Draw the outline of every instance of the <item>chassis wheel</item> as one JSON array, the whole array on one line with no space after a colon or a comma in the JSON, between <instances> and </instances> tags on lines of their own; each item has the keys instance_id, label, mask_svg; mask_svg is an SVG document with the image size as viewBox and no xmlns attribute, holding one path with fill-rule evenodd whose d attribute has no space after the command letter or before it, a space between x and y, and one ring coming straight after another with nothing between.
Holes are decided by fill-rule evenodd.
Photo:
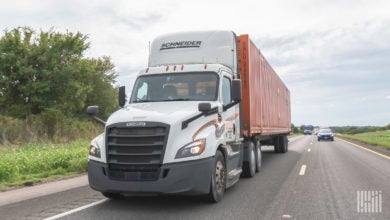
<instances>
[{"instance_id":1,"label":"chassis wheel","mask_svg":"<svg viewBox=\"0 0 390 220\"><path fill-rule=\"evenodd\" d=\"M286 136L279 136L280 141L280 145L281 151L279 152L283 153L286 153L288 150L288 140Z\"/></svg>"},{"instance_id":2,"label":"chassis wheel","mask_svg":"<svg viewBox=\"0 0 390 220\"><path fill-rule=\"evenodd\" d=\"M256 151L255 149L256 163L256 172L260 172L261 169L262 159L261 145L260 141L256 141L255 147Z\"/></svg>"},{"instance_id":3,"label":"chassis wheel","mask_svg":"<svg viewBox=\"0 0 390 220\"><path fill-rule=\"evenodd\" d=\"M274 145L274 151L275 153L279 153L281 152L280 145L280 140L279 136L274 137L274 141L273 139Z\"/></svg>"},{"instance_id":4,"label":"chassis wheel","mask_svg":"<svg viewBox=\"0 0 390 220\"><path fill-rule=\"evenodd\" d=\"M222 153L218 150L216 154L215 159L214 171L212 176L211 181L210 191L207 197L211 202L215 202L215 203L220 201L224 195L224 194L226 187L226 178L227 180L226 166L224 158Z\"/></svg>"},{"instance_id":5,"label":"chassis wheel","mask_svg":"<svg viewBox=\"0 0 390 220\"><path fill-rule=\"evenodd\" d=\"M244 161L243 166L243 171L242 175L245 177L252 177L255 175L256 171L256 161L255 148L253 142L249 142L248 151L248 156L247 161Z\"/></svg>"}]
</instances>

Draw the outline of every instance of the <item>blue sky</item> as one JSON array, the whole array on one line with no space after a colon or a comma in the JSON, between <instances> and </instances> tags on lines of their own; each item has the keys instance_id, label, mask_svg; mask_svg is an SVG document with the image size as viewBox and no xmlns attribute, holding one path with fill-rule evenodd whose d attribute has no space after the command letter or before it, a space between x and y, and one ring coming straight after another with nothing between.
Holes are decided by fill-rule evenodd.
<instances>
[{"instance_id":1,"label":"blue sky","mask_svg":"<svg viewBox=\"0 0 390 220\"><path fill-rule=\"evenodd\" d=\"M297 125L307 124L335 126L350 125L388 125L390 121L390 0L300 0L288 1L276 0L270 1L256 0L252 1L206 0L189 1L185 0L103 1L49 0L31 1L8 1L0 0L0 30L10 29L20 26L29 26L37 30L49 30L52 26L57 31L68 31L88 34L91 46L86 55L92 57L106 55L110 56L119 74L117 83L121 85L131 85L138 71L147 66L148 44L158 35L173 32L195 30L232 30L238 34L249 34L290 90L292 103L292 122Z\"/></svg>"}]
</instances>

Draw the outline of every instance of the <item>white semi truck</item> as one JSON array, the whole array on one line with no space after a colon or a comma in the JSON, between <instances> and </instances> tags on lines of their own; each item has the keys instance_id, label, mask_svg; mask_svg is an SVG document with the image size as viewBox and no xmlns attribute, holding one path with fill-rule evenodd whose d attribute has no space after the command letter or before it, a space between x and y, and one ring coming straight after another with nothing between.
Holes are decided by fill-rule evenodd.
<instances>
[{"instance_id":1,"label":"white semi truck","mask_svg":"<svg viewBox=\"0 0 390 220\"><path fill-rule=\"evenodd\" d=\"M232 31L204 31L169 34L157 38L152 42L148 66L139 72L130 97L125 96L125 87L119 88L119 101L120 109L112 114L106 122L96 117L98 106L89 106L86 112L105 126L104 132L92 141L89 152L88 173L90 186L107 197L114 198L133 193L147 193L168 194L173 193L196 194L205 194L213 203L221 200L226 190L237 182L241 176L252 177L261 167L261 144L275 145L275 153L285 153L288 149L287 135L290 131L290 100L289 91L247 35L236 36Z\"/></svg>"}]
</instances>

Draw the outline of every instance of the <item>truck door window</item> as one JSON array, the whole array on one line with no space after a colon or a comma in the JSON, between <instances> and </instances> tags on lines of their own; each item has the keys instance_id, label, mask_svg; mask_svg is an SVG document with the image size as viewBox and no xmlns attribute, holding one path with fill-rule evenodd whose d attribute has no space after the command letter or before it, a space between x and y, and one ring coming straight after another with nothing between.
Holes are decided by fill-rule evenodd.
<instances>
[{"instance_id":1,"label":"truck door window","mask_svg":"<svg viewBox=\"0 0 390 220\"><path fill-rule=\"evenodd\" d=\"M225 105L231 103L231 84L230 79L226 78L228 77L223 77L222 90L223 105L224 103Z\"/></svg>"}]
</instances>

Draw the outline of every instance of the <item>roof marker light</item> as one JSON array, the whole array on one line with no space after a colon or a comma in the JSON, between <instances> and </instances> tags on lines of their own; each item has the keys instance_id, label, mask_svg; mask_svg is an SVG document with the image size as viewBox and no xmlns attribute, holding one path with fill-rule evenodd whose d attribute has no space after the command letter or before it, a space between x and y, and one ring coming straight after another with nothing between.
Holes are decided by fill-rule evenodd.
<instances>
[{"instance_id":1,"label":"roof marker light","mask_svg":"<svg viewBox=\"0 0 390 220\"><path fill-rule=\"evenodd\" d=\"M147 70L144 72L148 73L149 69L149 67L145 69Z\"/></svg>"},{"instance_id":2,"label":"roof marker light","mask_svg":"<svg viewBox=\"0 0 390 220\"><path fill-rule=\"evenodd\" d=\"M176 64L173 68L174 72L176 69Z\"/></svg>"},{"instance_id":3,"label":"roof marker light","mask_svg":"<svg viewBox=\"0 0 390 220\"><path fill-rule=\"evenodd\" d=\"M166 71L170 70L169 69L169 66L166 66Z\"/></svg>"},{"instance_id":4,"label":"roof marker light","mask_svg":"<svg viewBox=\"0 0 390 220\"><path fill-rule=\"evenodd\" d=\"M205 64L204 67L204 69L207 69L207 64Z\"/></svg>"},{"instance_id":5,"label":"roof marker light","mask_svg":"<svg viewBox=\"0 0 390 220\"><path fill-rule=\"evenodd\" d=\"M181 68L182 71L184 69L184 65L182 63Z\"/></svg>"}]
</instances>

